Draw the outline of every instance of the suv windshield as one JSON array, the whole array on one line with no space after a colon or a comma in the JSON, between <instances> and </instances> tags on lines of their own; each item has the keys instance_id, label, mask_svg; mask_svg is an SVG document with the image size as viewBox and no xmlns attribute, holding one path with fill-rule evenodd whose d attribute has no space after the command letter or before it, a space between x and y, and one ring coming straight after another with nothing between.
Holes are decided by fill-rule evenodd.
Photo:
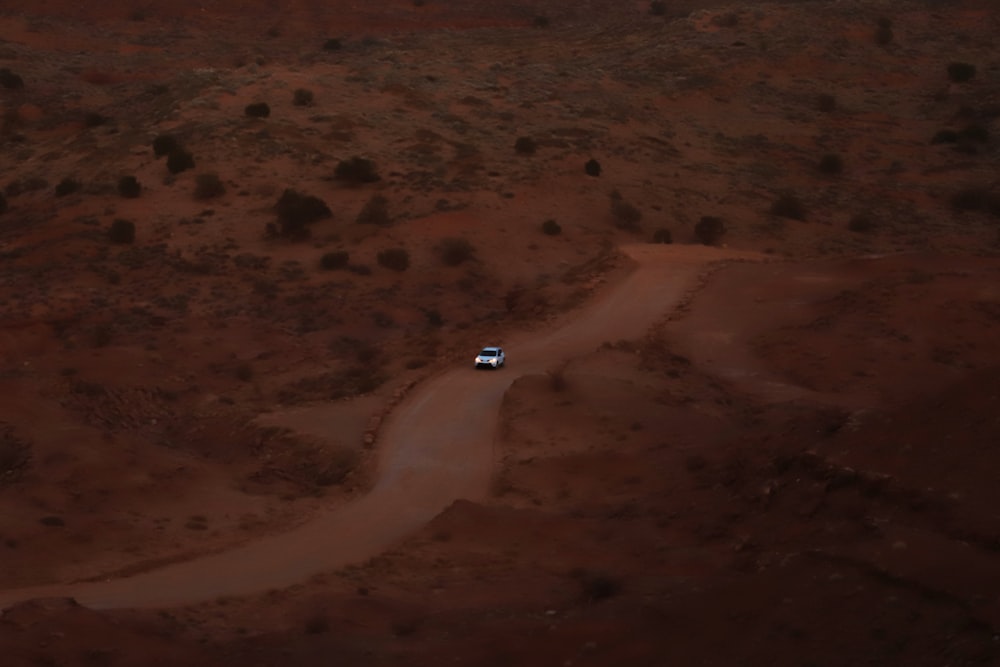
<instances>
[{"instance_id":1,"label":"suv windshield","mask_svg":"<svg viewBox=\"0 0 1000 667\"><path fill-rule=\"evenodd\" d=\"M489 357L496 356L497 353L496 350L488 349L484 349L480 354L480 356L485 357Z\"/></svg>"}]
</instances>

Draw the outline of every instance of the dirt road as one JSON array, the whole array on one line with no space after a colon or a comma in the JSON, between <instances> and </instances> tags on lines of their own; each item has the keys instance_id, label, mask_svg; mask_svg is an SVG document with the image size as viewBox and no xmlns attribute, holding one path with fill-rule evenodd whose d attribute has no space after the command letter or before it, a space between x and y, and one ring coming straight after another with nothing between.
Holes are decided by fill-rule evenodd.
<instances>
[{"instance_id":1,"label":"dirt road","mask_svg":"<svg viewBox=\"0 0 1000 667\"><path fill-rule=\"evenodd\" d=\"M0 609L28 599L44 597L71 597L91 608L150 608L176 606L227 596L256 593L300 583L311 576L371 557L413 532L458 499L480 500L487 494L494 461L492 444L502 398L513 380L520 375L540 373L595 349L600 343L638 337L680 303L709 263L730 258L757 258L753 255L699 246L636 246L623 248L636 264L626 278L600 291L588 305L564 317L543 332L517 335L502 341L510 358L506 369L495 372L474 372L470 365L444 371L417 388L396 410L383 430L378 479L372 491L359 501L329 510L289 531L219 553L128 577L95 582L56 584L0 592Z\"/></svg>"}]
</instances>

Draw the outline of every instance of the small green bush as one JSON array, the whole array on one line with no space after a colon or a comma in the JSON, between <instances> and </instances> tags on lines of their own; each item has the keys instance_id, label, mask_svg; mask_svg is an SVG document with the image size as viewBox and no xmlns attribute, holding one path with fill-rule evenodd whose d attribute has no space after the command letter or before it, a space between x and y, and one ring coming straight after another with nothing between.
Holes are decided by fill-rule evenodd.
<instances>
[{"instance_id":1,"label":"small green bush","mask_svg":"<svg viewBox=\"0 0 1000 667\"><path fill-rule=\"evenodd\" d=\"M843 169L843 160L838 154L826 154L819 160L818 167L823 174L834 175L842 173Z\"/></svg>"},{"instance_id":2,"label":"small green bush","mask_svg":"<svg viewBox=\"0 0 1000 667\"><path fill-rule=\"evenodd\" d=\"M653 233L652 242L658 244L670 244L674 241L670 230L665 228L659 228Z\"/></svg>"},{"instance_id":3,"label":"small green bush","mask_svg":"<svg viewBox=\"0 0 1000 667\"><path fill-rule=\"evenodd\" d=\"M806 208L803 202L795 195L791 193L785 193L780 195L772 204L770 211L772 215L802 221L806 221Z\"/></svg>"},{"instance_id":4,"label":"small green bush","mask_svg":"<svg viewBox=\"0 0 1000 667\"><path fill-rule=\"evenodd\" d=\"M335 169L334 175L337 180L359 183L372 183L380 180L375 163L371 160L358 156L354 156L349 159L339 162Z\"/></svg>"},{"instance_id":5,"label":"small green bush","mask_svg":"<svg viewBox=\"0 0 1000 667\"><path fill-rule=\"evenodd\" d=\"M168 156L174 152L182 149L180 142L172 135L163 134L154 138L153 145L154 155L157 157Z\"/></svg>"},{"instance_id":6,"label":"small green bush","mask_svg":"<svg viewBox=\"0 0 1000 667\"><path fill-rule=\"evenodd\" d=\"M193 155L189 152L181 148L178 148L170 152L167 158L167 169L172 174L177 174L195 167L195 163Z\"/></svg>"},{"instance_id":7,"label":"small green bush","mask_svg":"<svg viewBox=\"0 0 1000 667\"><path fill-rule=\"evenodd\" d=\"M410 264L410 259L408 251L403 248L396 248L384 249L377 254L377 258L378 264L384 267L395 271L402 272L408 269Z\"/></svg>"},{"instance_id":8,"label":"small green bush","mask_svg":"<svg viewBox=\"0 0 1000 667\"><path fill-rule=\"evenodd\" d=\"M293 104L296 106L311 106L314 102L314 93L310 90L302 88L297 88L293 94Z\"/></svg>"},{"instance_id":9,"label":"small green bush","mask_svg":"<svg viewBox=\"0 0 1000 667\"><path fill-rule=\"evenodd\" d=\"M469 241L463 238L452 237L443 239L438 249L442 262L447 266L457 266L472 258L475 253L475 249Z\"/></svg>"},{"instance_id":10,"label":"small green bush","mask_svg":"<svg viewBox=\"0 0 1000 667\"><path fill-rule=\"evenodd\" d=\"M971 64L962 62L952 62L947 67L947 74L950 81L957 83L963 83L968 81L975 77L977 71L975 66Z\"/></svg>"},{"instance_id":11,"label":"small green bush","mask_svg":"<svg viewBox=\"0 0 1000 667\"><path fill-rule=\"evenodd\" d=\"M346 251L333 251L323 254L320 260L320 267L326 270L336 270L348 267L350 254Z\"/></svg>"},{"instance_id":12,"label":"small green bush","mask_svg":"<svg viewBox=\"0 0 1000 667\"><path fill-rule=\"evenodd\" d=\"M112 223L108 231L109 237L112 243L121 244L130 244L134 242L135 238L135 226L133 222L122 219L115 219Z\"/></svg>"},{"instance_id":13,"label":"small green bush","mask_svg":"<svg viewBox=\"0 0 1000 667\"><path fill-rule=\"evenodd\" d=\"M362 224L388 225L391 221L388 210L388 201L386 197L380 194L374 194L366 203L356 218L356 222Z\"/></svg>"},{"instance_id":14,"label":"small green bush","mask_svg":"<svg viewBox=\"0 0 1000 667\"><path fill-rule=\"evenodd\" d=\"M866 233L874 230L876 225L873 219L868 214L860 213L853 216L848 223L848 229L853 232L860 233Z\"/></svg>"},{"instance_id":15,"label":"small green bush","mask_svg":"<svg viewBox=\"0 0 1000 667\"><path fill-rule=\"evenodd\" d=\"M286 237L302 237L308 235L307 225L322 219L331 217L333 213L323 200L315 196L302 194L292 189L286 189L275 205L275 209L279 220L279 233Z\"/></svg>"},{"instance_id":16,"label":"small green bush","mask_svg":"<svg viewBox=\"0 0 1000 667\"><path fill-rule=\"evenodd\" d=\"M125 198L136 198L140 196L142 188L141 185L135 176L124 176L119 179L117 186L118 193Z\"/></svg>"},{"instance_id":17,"label":"small green bush","mask_svg":"<svg viewBox=\"0 0 1000 667\"><path fill-rule=\"evenodd\" d=\"M24 88L24 82L22 77L7 68L0 68L0 86L9 90L20 90Z\"/></svg>"},{"instance_id":18,"label":"small green bush","mask_svg":"<svg viewBox=\"0 0 1000 667\"><path fill-rule=\"evenodd\" d=\"M727 230L724 222L721 218L714 216L703 216L695 226L694 230L696 238L704 245L714 245L720 242Z\"/></svg>"},{"instance_id":19,"label":"small green bush","mask_svg":"<svg viewBox=\"0 0 1000 667\"><path fill-rule=\"evenodd\" d=\"M516 153L524 155L530 155L535 153L537 149L537 144L535 140L530 137L524 136L517 138L514 146Z\"/></svg>"},{"instance_id":20,"label":"small green bush","mask_svg":"<svg viewBox=\"0 0 1000 667\"><path fill-rule=\"evenodd\" d=\"M547 235L554 236L560 234L562 230L561 226L553 219L548 219L543 222L541 228L543 233Z\"/></svg>"},{"instance_id":21,"label":"small green bush","mask_svg":"<svg viewBox=\"0 0 1000 667\"><path fill-rule=\"evenodd\" d=\"M270 108L268 104L264 102L258 102L249 104L245 107L244 112L247 117L258 118L267 118L270 114Z\"/></svg>"},{"instance_id":22,"label":"small green bush","mask_svg":"<svg viewBox=\"0 0 1000 667\"><path fill-rule=\"evenodd\" d=\"M195 181L195 186L194 197L199 200L206 200L216 198L225 194L226 190L225 185L217 174L213 172L197 174Z\"/></svg>"},{"instance_id":23,"label":"small green bush","mask_svg":"<svg viewBox=\"0 0 1000 667\"><path fill-rule=\"evenodd\" d=\"M816 104L817 108L820 112L827 113L835 111L837 107L837 101L835 96L831 94L820 94L817 98Z\"/></svg>"},{"instance_id":24,"label":"small green bush","mask_svg":"<svg viewBox=\"0 0 1000 667\"><path fill-rule=\"evenodd\" d=\"M630 231L638 231L640 228L640 223L642 219L642 212L636 207L630 203L625 201L617 190L612 192L610 196L611 204L611 212L614 223L616 227Z\"/></svg>"},{"instance_id":25,"label":"small green bush","mask_svg":"<svg viewBox=\"0 0 1000 667\"><path fill-rule=\"evenodd\" d=\"M80 182L68 176L58 183L55 188L55 195L58 197L62 197L79 191L82 186Z\"/></svg>"},{"instance_id":26,"label":"small green bush","mask_svg":"<svg viewBox=\"0 0 1000 667\"><path fill-rule=\"evenodd\" d=\"M892 21L885 17L881 17L877 20L874 38L876 43L881 46L885 46L893 42L894 38L894 34L892 28Z\"/></svg>"}]
</instances>

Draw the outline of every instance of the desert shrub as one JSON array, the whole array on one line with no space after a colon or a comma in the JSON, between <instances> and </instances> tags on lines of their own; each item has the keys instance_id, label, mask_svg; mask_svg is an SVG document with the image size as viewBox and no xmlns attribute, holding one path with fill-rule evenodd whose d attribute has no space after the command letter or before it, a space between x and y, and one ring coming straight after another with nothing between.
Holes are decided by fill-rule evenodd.
<instances>
[{"instance_id":1,"label":"desert shrub","mask_svg":"<svg viewBox=\"0 0 1000 667\"><path fill-rule=\"evenodd\" d=\"M649 10L652 15L657 16L665 16L667 7L665 0L651 0L649 4Z\"/></svg>"},{"instance_id":2,"label":"desert shrub","mask_svg":"<svg viewBox=\"0 0 1000 667\"><path fill-rule=\"evenodd\" d=\"M530 137L524 136L517 138L514 146L516 153L524 155L530 155L535 153L537 149L537 144L535 140Z\"/></svg>"},{"instance_id":3,"label":"desert shrub","mask_svg":"<svg viewBox=\"0 0 1000 667\"><path fill-rule=\"evenodd\" d=\"M467 239L455 237L442 239L438 249L441 260L446 266L457 266L470 259L475 255L475 249Z\"/></svg>"},{"instance_id":4,"label":"desert shrub","mask_svg":"<svg viewBox=\"0 0 1000 667\"><path fill-rule=\"evenodd\" d=\"M599 177L602 171L602 168L600 164L597 160L592 158L584 164L584 170L587 175L594 177Z\"/></svg>"},{"instance_id":5,"label":"desert shrub","mask_svg":"<svg viewBox=\"0 0 1000 667\"><path fill-rule=\"evenodd\" d=\"M953 209L959 212L972 212L979 211L988 212L994 215L1000 216L1000 193L994 192L984 187L975 186L964 188L954 193L949 200Z\"/></svg>"},{"instance_id":6,"label":"desert shrub","mask_svg":"<svg viewBox=\"0 0 1000 667\"><path fill-rule=\"evenodd\" d=\"M831 94L821 94L817 96L816 105L818 110L827 114L837 109L837 101L835 96Z\"/></svg>"},{"instance_id":7,"label":"desert shrub","mask_svg":"<svg viewBox=\"0 0 1000 667\"><path fill-rule=\"evenodd\" d=\"M589 602L595 602L611 598L617 596L621 591L623 586L620 579L606 573L589 572L574 573L580 585L583 598Z\"/></svg>"},{"instance_id":8,"label":"desert shrub","mask_svg":"<svg viewBox=\"0 0 1000 667\"><path fill-rule=\"evenodd\" d=\"M356 218L357 223L365 224L386 225L391 221L388 210L388 201L386 197L380 194L374 194L366 203Z\"/></svg>"},{"instance_id":9,"label":"desert shrub","mask_svg":"<svg viewBox=\"0 0 1000 667\"><path fill-rule=\"evenodd\" d=\"M131 175L121 177L117 184L118 193L125 198L136 198L140 196L142 187L136 177Z\"/></svg>"},{"instance_id":10,"label":"desert shrub","mask_svg":"<svg viewBox=\"0 0 1000 667\"><path fill-rule=\"evenodd\" d=\"M536 15L533 19L533 26L540 28L547 28L551 26L551 21L549 17L544 15Z\"/></svg>"},{"instance_id":11,"label":"desert shrub","mask_svg":"<svg viewBox=\"0 0 1000 667\"><path fill-rule=\"evenodd\" d=\"M806 208L804 204L797 196L792 193L783 193L777 197L770 207L771 214L777 216L802 221L806 220Z\"/></svg>"},{"instance_id":12,"label":"desert shrub","mask_svg":"<svg viewBox=\"0 0 1000 667\"><path fill-rule=\"evenodd\" d=\"M652 237L652 242L659 244L670 244L674 241L670 230L665 228L659 228L654 233Z\"/></svg>"},{"instance_id":13,"label":"desert shrub","mask_svg":"<svg viewBox=\"0 0 1000 667\"><path fill-rule=\"evenodd\" d=\"M29 465L31 458L31 442L18 436L13 427L0 424L0 485L15 478Z\"/></svg>"},{"instance_id":14,"label":"desert shrub","mask_svg":"<svg viewBox=\"0 0 1000 667\"><path fill-rule=\"evenodd\" d=\"M179 141L172 135L163 134L155 137L153 141L153 148L155 157L161 157L182 149L182 147Z\"/></svg>"},{"instance_id":15,"label":"desert shrub","mask_svg":"<svg viewBox=\"0 0 1000 667\"><path fill-rule=\"evenodd\" d=\"M323 50L330 51L338 51L342 49L342 41L338 38L328 38L323 45Z\"/></svg>"},{"instance_id":16,"label":"desert shrub","mask_svg":"<svg viewBox=\"0 0 1000 667\"><path fill-rule=\"evenodd\" d=\"M947 67L947 74L950 81L958 83L967 82L976 76L976 67L972 64L961 62L952 62Z\"/></svg>"},{"instance_id":17,"label":"desert shrub","mask_svg":"<svg viewBox=\"0 0 1000 667\"><path fill-rule=\"evenodd\" d=\"M326 270L334 270L346 268L349 262L349 253L346 251L331 251L323 254L320 259L320 267Z\"/></svg>"},{"instance_id":18,"label":"desert shrub","mask_svg":"<svg viewBox=\"0 0 1000 667\"><path fill-rule=\"evenodd\" d=\"M727 231L724 221L720 218L715 216L703 216L695 226L694 230L697 240L705 245L715 245L720 241Z\"/></svg>"},{"instance_id":19,"label":"desert shrub","mask_svg":"<svg viewBox=\"0 0 1000 667\"><path fill-rule=\"evenodd\" d=\"M843 160L838 154L826 154L819 160L818 167L821 172L825 174L832 175L840 174L843 170Z\"/></svg>"},{"instance_id":20,"label":"desert shrub","mask_svg":"<svg viewBox=\"0 0 1000 667\"><path fill-rule=\"evenodd\" d=\"M67 177L60 181L55 188L55 195L58 197L66 196L79 191L82 186L80 182L70 177Z\"/></svg>"},{"instance_id":21,"label":"desert shrub","mask_svg":"<svg viewBox=\"0 0 1000 667\"><path fill-rule=\"evenodd\" d=\"M8 208L8 203L6 197L0 192L0 214L7 212Z\"/></svg>"},{"instance_id":22,"label":"desert shrub","mask_svg":"<svg viewBox=\"0 0 1000 667\"><path fill-rule=\"evenodd\" d=\"M192 154L182 148L177 148L169 153L167 160L167 169L172 174L177 174L195 167L195 162Z\"/></svg>"},{"instance_id":23,"label":"desert shrub","mask_svg":"<svg viewBox=\"0 0 1000 667\"><path fill-rule=\"evenodd\" d=\"M332 212L323 200L315 196L302 194L292 189L286 189L276 204L275 208L279 221L279 233L286 237L299 237L308 235L307 225L322 219L332 217Z\"/></svg>"},{"instance_id":24,"label":"desert shrub","mask_svg":"<svg viewBox=\"0 0 1000 667\"><path fill-rule=\"evenodd\" d=\"M296 106L311 106L314 102L314 93L310 90L302 88L297 88L293 94L293 104Z\"/></svg>"},{"instance_id":25,"label":"desert shrub","mask_svg":"<svg viewBox=\"0 0 1000 667\"><path fill-rule=\"evenodd\" d=\"M24 88L24 82L21 76L13 72L7 68L0 68L0 86L9 90L19 90Z\"/></svg>"},{"instance_id":26,"label":"desert shrub","mask_svg":"<svg viewBox=\"0 0 1000 667\"><path fill-rule=\"evenodd\" d=\"M247 117L258 118L267 118L270 114L270 108L268 104L264 102L258 102L249 104L245 107L244 112Z\"/></svg>"},{"instance_id":27,"label":"desert shrub","mask_svg":"<svg viewBox=\"0 0 1000 667\"><path fill-rule=\"evenodd\" d=\"M541 228L543 233L547 235L554 236L560 234L562 230L561 226L553 219L546 219L542 224Z\"/></svg>"},{"instance_id":28,"label":"desert shrub","mask_svg":"<svg viewBox=\"0 0 1000 667\"><path fill-rule=\"evenodd\" d=\"M892 28L892 21L885 17L880 17L876 23L876 28L874 38L877 45L885 46L893 42L894 36Z\"/></svg>"},{"instance_id":29,"label":"desert shrub","mask_svg":"<svg viewBox=\"0 0 1000 667\"><path fill-rule=\"evenodd\" d=\"M99 113L91 111L84 113L83 121L84 127L91 128L102 126L107 123L108 118Z\"/></svg>"},{"instance_id":30,"label":"desert shrub","mask_svg":"<svg viewBox=\"0 0 1000 667\"><path fill-rule=\"evenodd\" d=\"M713 16L711 20L711 24L718 27L723 27L732 28L739 25L739 14L734 11L729 11Z\"/></svg>"},{"instance_id":31,"label":"desert shrub","mask_svg":"<svg viewBox=\"0 0 1000 667\"><path fill-rule=\"evenodd\" d=\"M990 132L989 127L981 123L973 123L960 130L957 134L958 143L966 142L976 144L985 144L990 142Z\"/></svg>"},{"instance_id":32,"label":"desert shrub","mask_svg":"<svg viewBox=\"0 0 1000 667\"><path fill-rule=\"evenodd\" d=\"M195 188L194 195L197 200L206 200L218 197L222 195L226 192L225 186L219 176L213 172L197 174L195 181Z\"/></svg>"},{"instance_id":33,"label":"desert shrub","mask_svg":"<svg viewBox=\"0 0 1000 667\"><path fill-rule=\"evenodd\" d=\"M377 260L379 265L392 270L402 272L409 268L410 262L409 252L403 248L396 248L391 248L380 251L377 255Z\"/></svg>"},{"instance_id":34,"label":"desert shrub","mask_svg":"<svg viewBox=\"0 0 1000 667\"><path fill-rule=\"evenodd\" d=\"M612 218L616 227L631 231L639 231L642 216L642 212L636 207L630 203L625 201L617 190L611 193L610 197Z\"/></svg>"},{"instance_id":35,"label":"desert shrub","mask_svg":"<svg viewBox=\"0 0 1000 667\"><path fill-rule=\"evenodd\" d=\"M349 159L340 161L335 169L334 176L338 180L360 183L369 183L376 182L380 180L375 163L371 160L358 156L354 156Z\"/></svg>"},{"instance_id":36,"label":"desert shrub","mask_svg":"<svg viewBox=\"0 0 1000 667\"><path fill-rule=\"evenodd\" d=\"M115 219L112 223L108 231L109 237L112 243L121 244L130 244L134 242L135 238L135 226L133 222L122 219Z\"/></svg>"},{"instance_id":37,"label":"desert shrub","mask_svg":"<svg viewBox=\"0 0 1000 667\"><path fill-rule=\"evenodd\" d=\"M931 140L931 144L952 143L957 143L959 139L959 134L957 131L949 129L944 129L935 133Z\"/></svg>"},{"instance_id":38,"label":"desert shrub","mask_svg":"<svg viewBox=\"0 0 1000 667\"><path fill-rule=\"evenodd\" d=\"M863 213L860 213L853 216L848 223L848 229L853 232L860 233L865 233L874 230L875 226L874 220L868 215Z\"/></svg>"}]
</instances>

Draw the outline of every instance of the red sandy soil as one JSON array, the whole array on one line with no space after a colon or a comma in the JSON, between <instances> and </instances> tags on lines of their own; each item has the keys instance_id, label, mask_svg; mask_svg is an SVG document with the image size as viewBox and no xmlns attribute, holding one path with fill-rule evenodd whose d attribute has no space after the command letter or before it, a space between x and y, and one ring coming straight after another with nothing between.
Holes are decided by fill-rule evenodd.
<instances>
[{"instance_id":1,"label":"red sandy soil","mask_svg":"<svg viewBox=\"0 0 1000 667\"><path fill-rule=\"evenodd\" d=\"M1000 516L995 479L1000 428L1000 270L996 178L997 12L989 3L670 3L664 16L651 16L647 3L323 2L77 4L10 0L0 10L0 65L23 77L24 89L2 89L0 181L8 208L0 217L0 650L3 665L330 665L991 664L1000 654ZM306 241L266 235L286 187L323 198L333 216L311 224ZM159 134L175 135L195 156L196 168L172 176L151 146ZM382 180L357 186L333 178L337 163L357 154L374 160ZM499 373L473 372L471 355L492 342L505 345L511 363ZM713 248L698 243L694 227L703 215L722 217L728 230ZM805 221L772 214L770 204L786 192L803 200ZM111 244L106 232L116 218L135 222L135 243ZM355 221L376 193L388 201L381 225ZM410 267L396 272L377 260L386 248L406 248ZM978 74L966 84L948 81L947 64L974 62ZM198 198L196 178L216 173L226 192ZM144 186L138 198L121 198L115 185L130 174ZM460 238L472 254L451 266L441 251ZM874 43L878 18L892 19L892 42ZM842 173L824 173L817 165L827 153L842 157ZM322 269L329 252L349 253L348 268ZM266 100L269 118L246 118L243 107ZM964 133L958 143L930 141L942 129ZM531 156L513 150L522 135L538 143ZM314 92L312 105L292 104L298 88ZM673 245L650 244L656 230L670 230ZM592 156L604 167L596 179L582 169ZM80 189L57 196L62 179L78 180ZM630 224L621 201L643 214Z\"/></svg>"}]
</instances>

